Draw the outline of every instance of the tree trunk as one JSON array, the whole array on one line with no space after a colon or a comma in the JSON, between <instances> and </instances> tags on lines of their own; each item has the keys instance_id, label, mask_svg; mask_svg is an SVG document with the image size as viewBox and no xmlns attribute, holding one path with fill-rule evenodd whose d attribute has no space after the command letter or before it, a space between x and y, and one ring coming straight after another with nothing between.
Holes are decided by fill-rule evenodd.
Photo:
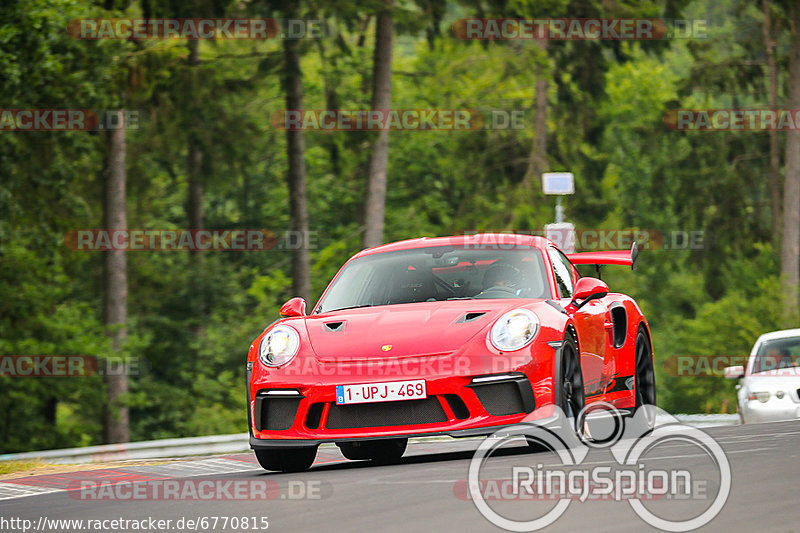
<instances>
[{"instance_id":1,"label":"tree trunk","mask_svg":"<svg viewBox=\"0 0 800 533\"><path fill-rule=\"evenodd\" d=\"M108 160L106 172L105 200L104 205L104 225L107 230L127 229L126 210L126 137L123 111L117 111L120 127L109 132ZM119 352L127 336L127 267L125 250L112 250L105 253L104 276L104 322L108 328L107 333L111 339L113 352ZM114 375L106 375L107 393L104 430L106 443L129 442L129 416L128 409L121 400L128 390L127 364L115 365Z\"/></svg>"},{"instance_id":2,"label":"tree trunk","mask_svg":"<svg viewBox=\"0 0 800 533\"><path fill-rule=\"evenodd\" d=\"M324 83L325 108L329 110L335 110L339 109L339 100L337 91L340 81L337 70L337 57L335 53L327 57L324 42L321 38L316 40L320 58L323 65L328 65L328 70L323 70L322 72ZM327 141L327 147L331 164L331 169L334 176L338 179L341 174L341 160L339 152L339 146L335 138L332 135Z\"/></svg>"},{"instance_id":3,"label":"tree trunk","mask_svg":"<svg viewBox=\"0 0 800 533\"><path fill-rule=\"evenodd\" d=\"M204 221L202 205L203 193L202 167L203 161L203 154L201 146L196 136L201 126L193 119L189 121L192 126L188 136L187 155L187 216L190 228L197 230L204 229ZM197 40L188 40L189 55L188 60L190 70L189 74L191 82L190 90L192 94L197 85L197 75L196 68L199 63ZM190 93L187 99L192 98ZM194 107L194 103L189 107Z\"/></svg>"},{"instance_id":4,"label":"tree trunk","mask_svg":"<svg viewBox=\"0 0 800 533\"><path fill-rule=\"evenodd\" d=\"M357 42L357 48L363 48L366 42L366 36L373 15L367 14L364 18ZM365 101L368 96L369 87L366 66L363 68L359 68L359 73L361 76L361 91Z\"/></svg>"},{"instance_id":5,"label":"tree trunk","mask_svg":"<svg viewBox=\"0 0 800 533\"><path fill-rule=\"evenodd\" d=\"M769 165L768 184L770 196L772 239L776 251L780 245L781 223L781 191L780 160L778 136L778 130L772 129L769 132ZM763 14L763 31L767 57L768 77L767 81L769 108L775 110L778 105L778 74L775 56L775 49L776 43L772 36L770 5L769 0L762 0Z\"/></svg>"},{"instance_id":6,"label":"tree trunk","mask_svg":"<svg viewBox=\"0 0 800 533\"><path fill-rule=\"evenodd\" d=\"M383 242L383 236L387 180L389 132L386 128L379 132L370 160L365 205L365 229L363 243L365 247L377 246ZM392 0L385 0L385 8L377 15L375 45L373 65L373 92L371 106L372 110L389 110L391 106L391 84L393 37Z\"/></svg>"},{"instance_id":7,"label":"tree trunk","mask_svg":"<svg viewBox=\"0 0 800 533\"><path fill-rule=\"evenodd\" d=\"M785 318L792 321L797 318L798 306L798 278L800 274L800 130L791 130L787 132L786 143L784 195L783 202L783 226L781 264L786 305ZM792 39L790 59L790 77L788 109L800 109L800 6L796 3L791 7L792 29Z\"/></svg>"},{"instance_id":8,"label":"tree trunk","mask_svg":"<svg viewBox=\"0 0 800 533\"><path fill-rule=\"evenodd\" d=\"M200 63L198 52L199 40L186 39L189 52L188 61L188 85L184 97L187 103L185 111L188 116L185 120L188 132L187 139L187 153L186 170L187 182L186 213L189 230L204 230L203 195L204 188L203 167L203 155L202 145L198 137L203 125L200 119L200 93L198 67ZM193 319L191 330L195 335L202 337L205 333L205 322L203 317L207 314L203 251L191 247L189 254L191 266L188 274L192 300L191 304Z\"/></svg>"},{"instance_id":9,"label":"tree trunk","mask_svg":"<svg viewBox=\"0 0 800 533\"><path fill-rule=\"evenodd\" d=\"M188 141L187 164L187 180L188 184L187 201L187 217L191 229L204 229L204 218L202 206L203 192L203 183L201 175L201 170L203 158L203 153L199 143L195 137L194 133L190 133Z\"/></svg>"},{"instance_id":10,"label":"tree trunk","mask_svg":"<svg viewBox=\"0 0 800 533\"><path fill-rule=\"evenodd\" d=\"M548 171L547 152L547 120L548 98L548 74L547 69L540 66L536 69L535 98L535 114L533 143L524 180L526 187L533 188L533 184L540 183L542 173ZM546 60L547 54L547 40L535 40L536 47L541 50L545 58L537 58L537 62Z\"/></svg>"},{"instance_id":11,"label":"tree trunk","mask_svg":"<svg viewBox=\"0 0 800 533\"><path fill-rule=\"evenodd\" d=\"M293 238L292 241L300 244L292 250L292 288L295 296L299 296L310 302L311 294L310 271L310 254L308 248L303 244L309 229L309 221L307 209L305 146L303 131L287 129L288 183L290 202L290 234L301 238ZM287 110L301 110L303 105L303 86L300 65L299 41L291 39L284 39L286 104Z\"/></svg>"}]
</instances>

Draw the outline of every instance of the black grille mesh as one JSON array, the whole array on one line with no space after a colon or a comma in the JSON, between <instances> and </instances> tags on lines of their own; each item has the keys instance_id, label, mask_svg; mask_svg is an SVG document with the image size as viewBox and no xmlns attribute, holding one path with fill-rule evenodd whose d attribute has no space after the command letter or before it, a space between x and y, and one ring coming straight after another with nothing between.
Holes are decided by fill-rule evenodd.
<instances>
[{"instance_id":1,"label":"black grille mesh","mask_svg":"<svg viewBox=\"0 0 800 533\"><path fill-rule=\"evenodd\" d=\"M327 421L327 429L343 429L438 423L448 421L445 413L436 397L430 397L425 399L377 403L349 405L343 405L331 404Z\"/></svg>"},{"instance_id":2,"label":"black grille mesh","mask_svg":"<svg viewBox=\"0 0 800 533\"><path fill-rule=\"evenodd\" d=\"M519 389L518 385L514 382L505 382L475 386L474 391L485 408L491 415L498 416L520 413L525 411Z\"/></svg>"},{"instance_id":3,"label":"black grille mesh","mask_svg":"<svg viewBox=\"0 0 800 533\"><path fill-rule=\"evenodd\" d=\"M261 412L262 419L261 424L262 428L266 430L285 430L290 428L294 421L301 399L302 398L267 398L263 400Z\"/></svg>"}]
</instances>

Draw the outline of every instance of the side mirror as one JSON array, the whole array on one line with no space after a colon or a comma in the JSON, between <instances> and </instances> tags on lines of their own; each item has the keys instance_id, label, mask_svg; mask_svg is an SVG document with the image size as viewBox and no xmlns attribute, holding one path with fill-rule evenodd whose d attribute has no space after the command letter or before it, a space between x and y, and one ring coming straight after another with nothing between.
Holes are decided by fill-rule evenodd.
<instances>
[{"instance_id":1,"label":"side mirror","mask_svg":"<svg viewBox=\"0 0 800 533\"><path fill-rule=\"evenodd\" d=\"M724 368L724 378L729 379L738 379L744 377L744 366L738 365L740 366L732 366Z\"/></svg>"},{"instance_id":2,"label":"side mirror","mask_svg":"<svg viewBox=\"0 0 800 533\"><path fill-rule=\"evenodd\" d=\"M583 277L578 280L573 296L572 305L578 309L591 300L602 298L608 294L609 289L606 283L599 279L590 277ZM578 303L576 302L582 300Z\"/></svg>"},{"instance_id":3,"label":"side mirror","mask_svg":"<svg viewBox=\"0 0 800 533\"><path fill-rule=\"evenodd\" d=\"M279 312L281 317L292 317L305 316L306 312L306 301L300 297L295 297L284 303Z\"/></svg>"}]
</instances>

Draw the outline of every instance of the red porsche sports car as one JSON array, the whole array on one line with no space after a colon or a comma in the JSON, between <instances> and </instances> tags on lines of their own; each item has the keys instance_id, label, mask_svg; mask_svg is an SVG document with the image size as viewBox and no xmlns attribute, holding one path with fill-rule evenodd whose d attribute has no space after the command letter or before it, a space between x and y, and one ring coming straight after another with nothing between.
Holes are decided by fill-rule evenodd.
<instances>
[{"instance_id":1,"label":"red porsche sports car","mask_svg":"<svg viewBox=\"0 0 800 533\"><path fill-rule=\"evenodd\" d=\"M360 251L344 264L309 314L303 299L293 297L279 310L282 318L267 327L251 344L247 360L247 389L250 442L260 464L267 470L296 471L310 467L322 442L335 442L346 458L390 462L403 456L408 437L437 435L464 436L486 435L529 418L536 407L558 406L571 418L593 402L607 402L626 415L640 405L655 404L655 386L649 325L633 298L611 292L601 279L580 276L574 264L634 266L637 253L635 242L631 250L564 254L550 241L539 236L500 234L471 235L407 240Z\"/></svg>"}]
</instances>

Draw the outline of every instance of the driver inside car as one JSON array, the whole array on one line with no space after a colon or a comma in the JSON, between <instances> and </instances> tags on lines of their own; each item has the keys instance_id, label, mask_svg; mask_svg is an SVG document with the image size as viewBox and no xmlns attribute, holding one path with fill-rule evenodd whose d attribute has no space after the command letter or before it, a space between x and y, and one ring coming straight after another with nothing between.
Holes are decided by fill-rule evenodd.
<instances>
[{"instance_id":1,"label":"driver inside car","mask_svg":"<svg viewBox=\"0 0 800 533\"><path fill-rule=\"evenodd\" d=\"M766 366L769 370L794 367L795 365L790 354L787 350L774 347L770 347L764 357L764 362L761 366Z\"/></svg>"},{"instance_id":2,"label":"driver inside car","mask_svg":"<svg viewBox=\"0 0 800 533\"><path fill-rule=\"evenodd\" d=\"M518 298L521 292L524 276L518 268L508 263L493 264L486 272L483 281L483 291L476 295L475 298Z\"/></svg>"}]
</instances>

